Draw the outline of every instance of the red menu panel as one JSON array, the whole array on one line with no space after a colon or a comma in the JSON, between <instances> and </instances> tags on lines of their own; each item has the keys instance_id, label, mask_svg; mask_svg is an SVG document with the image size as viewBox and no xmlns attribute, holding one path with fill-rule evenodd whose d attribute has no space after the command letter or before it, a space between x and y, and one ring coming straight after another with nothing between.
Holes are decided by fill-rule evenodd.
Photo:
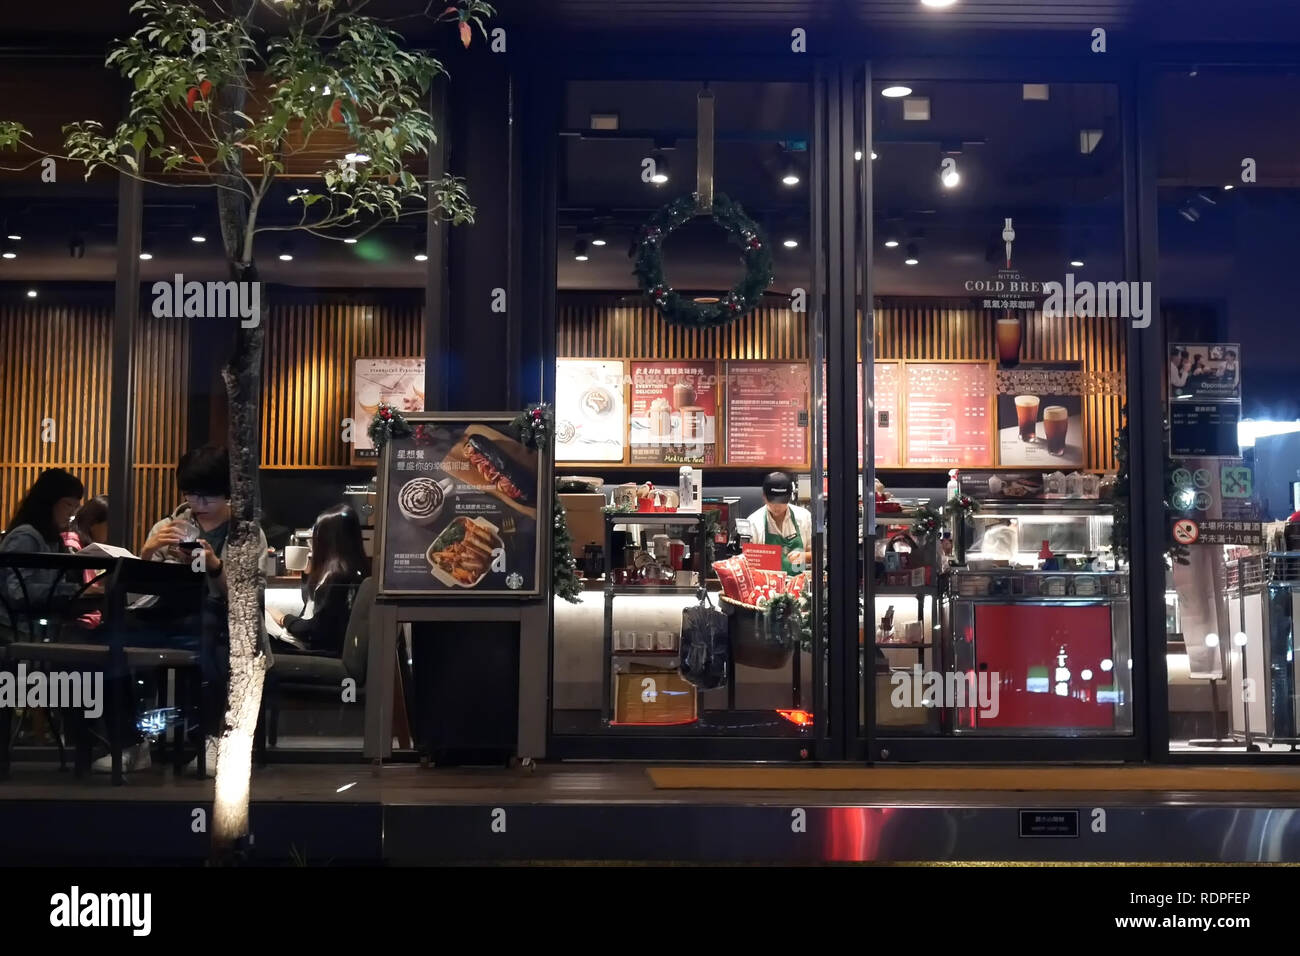
<instances>
[{"instance_id":1,"label":"red menu panel","mask_svg":"<svg viewBox=\"0 0 1300 956\"><path fill-rule=\"evenodd\" d=\"M710 362L631 362L630 432L631 462L682 463L710 465L716 464L715 450L717 413L715 392L716 366Z\"/></svg>"},{"instance_id":2,"label":"red menu panel","mask_svg":"<svg viewBox=\"0 0 1300 956\"><path fill-rule=\"evenodd\" d=\"M875 373L875 384L874 393L876 418L874 436L875 443L874 456L876 468L898 467L900 463L900 432L902 425L899 415L900 404L899 397L899 367L897 363L876 363L874 367ZM861 467L863 458L860 448L859 455L859 467ZM861 389L861 369L860 365L860 385Z\"/></svg>"},{"instance_id":3,"label":"red menu panel","mask_svg":"<svg viewBox=\"0 0 1300 956\"><path fill-rule=\"evenodd\" d=\"M984 363L908 363L905 367L907 404L905 466L950 466L987 467L993 465L991 429L992 425L989 409L992 386L989 364Z\"/></svg>"},{"instance_id":4,"label":"red menu panel","mask_svg":"<svg viewBox=\"0 0 1300 956\"><path fill-rule=\"evenodd\" d=\"M810 373L808 365L798 363L729 362L726 367L726 435L726 460L728 464L789 466L808 463L810 422L809 407Z\"/></svg>"}]
</instances>

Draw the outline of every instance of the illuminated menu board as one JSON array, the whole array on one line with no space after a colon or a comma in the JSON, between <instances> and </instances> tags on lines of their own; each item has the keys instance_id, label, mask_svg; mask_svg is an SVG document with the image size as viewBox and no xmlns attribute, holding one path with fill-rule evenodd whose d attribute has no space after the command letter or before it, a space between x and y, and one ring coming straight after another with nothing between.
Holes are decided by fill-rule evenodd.
<instances>
[{"instance_id":1,"label":"illuminated menu board","mask_svg":"<svg viewBox=\"0 0 1300 956\"><path fill-rule=\"evenodd\" d=\"M899 393L899 367L897 363L875 363L875 403L874 458L876 468L898 467L900 463L900 432L902 425L899 413L900 406ZM862 467L863 456L860 448L859 455L859 467ZM859 377L861 390L861 365Z\"/></svg>"},{"instance_id":2,"label":"illuminated menu board","mask_svg":"<svg viewBox=\"0 0 1300 956\"><path fill-rule=\"evenodd\" d=\"M989 467L993 465L990 406L992 391L990 368L987 363L906 363L905 369L906 407L906 434L905 465L910 467L927 466Z\"/></svg>"},{"instance_id":3,"label":"illuminated menu board","mask_svg":"<svg viewBox=\"0 0 1300 956\"><path fill-rule=\"evenodd\" d=\"M713 363L679 361L664 362L631 362L630 429L631 462L716 465L715 450L717 415L715 392L716 368Z\"/></svg>"},{"instance_id":4,"label":"illuminated menu board","mask_svg":"<svg viewBox=\"0 0 1300 956\"><path fill-rule=\"evenodd\" d=\"M726 462L735 465L793 465L808 463L810 422L809 409L810 373L808 365L797 363L729 362L726 366Z\"/></svg>"}]
</instances>

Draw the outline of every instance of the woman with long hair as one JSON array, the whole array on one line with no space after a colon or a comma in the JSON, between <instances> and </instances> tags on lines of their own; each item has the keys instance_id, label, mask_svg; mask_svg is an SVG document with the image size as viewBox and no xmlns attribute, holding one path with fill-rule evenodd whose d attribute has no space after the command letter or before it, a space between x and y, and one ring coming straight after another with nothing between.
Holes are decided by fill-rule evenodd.
<instances>
[{"instance_id":1,"label":"woman with long hair","mask_svg":"<svg viewBox=\"0 0 1300 956\"><path fill-rule=\"evenodd\" d=\"M349 505L341 504L321 513L312 527L311 568L303 584L304 609L301 615L270 613L272 621L289 636L277 635L292 647L314 654L337 656L341 654L352 603L357 587L370 573L370 559L365 555L360 522L356 513Z\"/></svg>"},{"instance_id":2,"label":"woman with long hair","mask_svg":"<svg viewBox=\"0 0 1300 956\"><path fill-rule=\"evenodd\" d=\"M0 541L0 553L52 554L63 552L61 533L67 528L85 493L84 485L77 477L62 469L52 468L42 472L26 493L6 526L6 533ZM49 600L51 596L74 596L82 587L81 581L64 578L57 569L0 569L0 583L4 588L6 603L17 608L29 601L36 603ZM0 607L0 644L12 638L13 631L6 611Z\"/></svg>"}]
</instances>

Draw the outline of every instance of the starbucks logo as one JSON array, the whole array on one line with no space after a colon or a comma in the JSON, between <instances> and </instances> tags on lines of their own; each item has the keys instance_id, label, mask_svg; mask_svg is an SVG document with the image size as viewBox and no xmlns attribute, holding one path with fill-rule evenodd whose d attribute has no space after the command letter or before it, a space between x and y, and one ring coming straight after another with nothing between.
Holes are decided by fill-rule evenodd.
<instances>
[{"instance_id":1,"label":"starbucks logo","mask_svg":"<svg viewBox=\"0 0 1300 956\"><path fill-rule=\"evenodd\" d=\"M512 572L507 577L505 582L507 587L512 590L517 590L521 588L523 584L523 577L517 572Z\"/></svg>"}]
</instances>

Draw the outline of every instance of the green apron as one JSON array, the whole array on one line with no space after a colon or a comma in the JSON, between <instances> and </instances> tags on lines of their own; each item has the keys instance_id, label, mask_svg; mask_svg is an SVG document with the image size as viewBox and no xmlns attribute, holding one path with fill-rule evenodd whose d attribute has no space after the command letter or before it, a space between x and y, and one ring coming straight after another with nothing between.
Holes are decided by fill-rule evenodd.
<instances>
[{"instance_id":1,"label":"green apron","mask_svg":"<svg viewBox=\"0 0 1300 956\"><path fill-rule=\"evenodd\" d=\"M775 522L770 510L764 509L765 545L776 545L782 547L782 570L789 574L797 574L790 560L790 554L795 551L802 553L804 549L804 543L800 534L798 522L792 513L788 513L793 530L792 535L788 537L782 536L778 531L774 530ZM803 566L802 560L800 566L801 570Z\"/></svg>"}]
</instances>

